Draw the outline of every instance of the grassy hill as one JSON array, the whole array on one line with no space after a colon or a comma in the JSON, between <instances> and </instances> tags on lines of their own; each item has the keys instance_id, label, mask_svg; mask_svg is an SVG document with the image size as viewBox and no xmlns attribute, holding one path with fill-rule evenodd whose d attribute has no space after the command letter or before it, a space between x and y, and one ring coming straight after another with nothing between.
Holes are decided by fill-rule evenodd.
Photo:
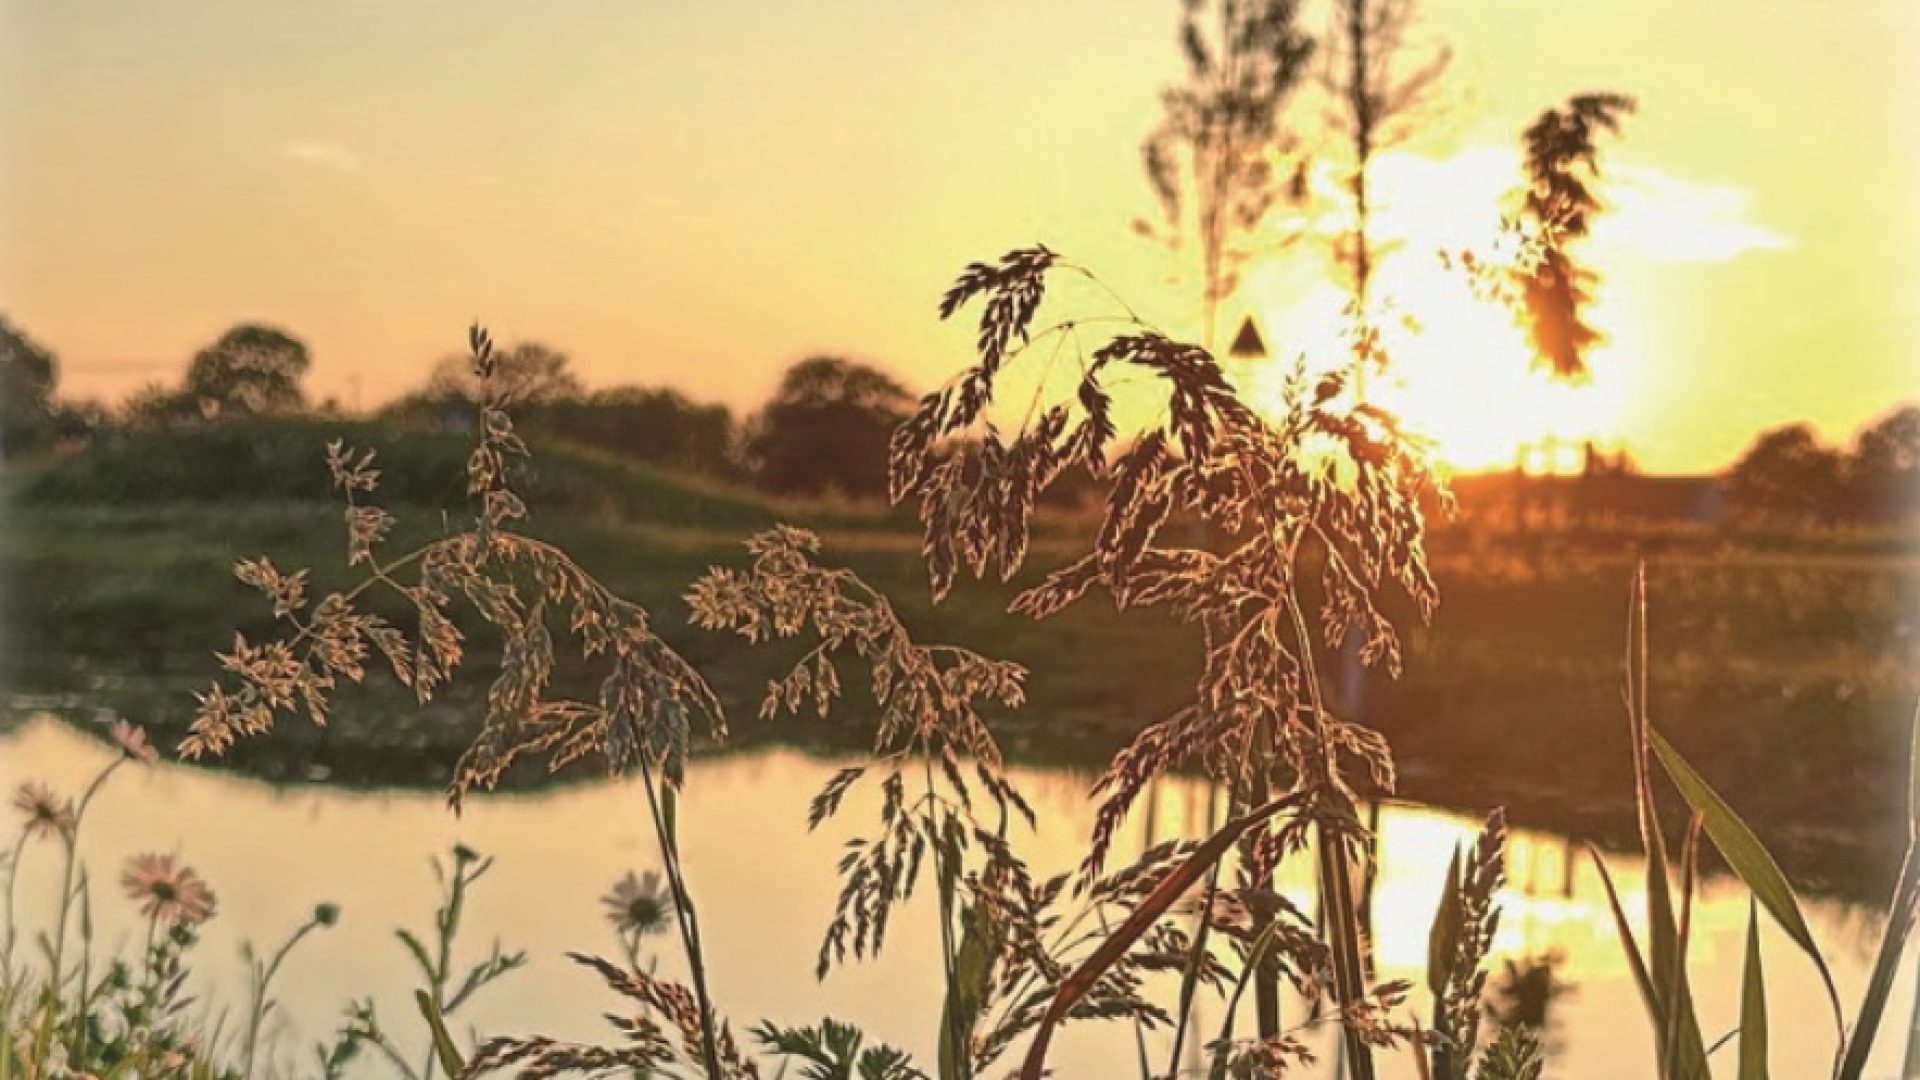
<instances>
[{"instance_id":1,"label":"grassy hill","mask_svg":"<svg viewBox=\"0 0 1920 1080\"><path fill-rule=\"evenodd\" d=\"M10 479L16 502L23 506L143 506L190 503L230 505L281 501L330 503L336 498L324 463L326 445L336 439L355 449L375 451L382 474L379 500L392 505L441 508L458 507L464 496L464 466L473 440L460 432L402 430L366 422L311 420L281 421L254 420L116 435L89 452L43 462ZM671 523L677 526L737 530L761 527L773 520L776 511L753 492L548 440L535 446L535 456L515 463L516 482L532 504L545 512Z\"/></svg>"}]
</instances>

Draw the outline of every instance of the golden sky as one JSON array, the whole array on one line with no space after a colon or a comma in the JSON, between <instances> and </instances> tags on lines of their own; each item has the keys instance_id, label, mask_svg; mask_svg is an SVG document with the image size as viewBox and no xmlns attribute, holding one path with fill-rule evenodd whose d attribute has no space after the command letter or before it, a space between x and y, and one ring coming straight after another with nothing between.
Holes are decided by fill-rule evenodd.
<instances>
[{"instance_id":1,"label":"golden sky","mask_svg":"<svg viewBox=\"0 0 1920 1080\"><path fill-rule=\"evenodd\" d=\"M589 385L674 383L696 397L753 406L787 364L817 350L868 358L925 387L966 359L967 332L935 322L934 301L961 264L1038 240L1092 267L1170 329L1190 320L1192 301L1166 283L1167 258L1126 229L1154 207L1137 162L1161 86L1177 74L1172 0L550 0L203 0L193 3L0 0L0 310L61 355L67 392L115 399L149 380L175 381L192 351L241 318L280 322L313 346L315 391L370 405L414 386L477 316L502 340L540 339L568 351ZM1590 390L1555 407L1664 472L1720 467L1762 426L1808 418L1838 438L1915 394L1920 332L1920 5L1904 0L1432 0L1427 24L1455 50L1445 122L1381 166L1385 214L1420 244L1472 237L1494 219L1523 124L1573 91L1608 88L1638 95L1642 107L1611 154L1613 213L1596 228L1590 261L1605 275L1595 320L1612 333ZM1447 440L1491 422L1462 412L1490 401L1545 410L1535 395L1462 391L1514 378L1468 356L1479 332L1464 323L1442 345L1420 347L1408 390ZM1321 257L1306 247L1251 273L1247 297L1278 351L1319 348ZM1405 269L1409 308L1441 295L1424 248Z\"/></svg>"}]
</instances>

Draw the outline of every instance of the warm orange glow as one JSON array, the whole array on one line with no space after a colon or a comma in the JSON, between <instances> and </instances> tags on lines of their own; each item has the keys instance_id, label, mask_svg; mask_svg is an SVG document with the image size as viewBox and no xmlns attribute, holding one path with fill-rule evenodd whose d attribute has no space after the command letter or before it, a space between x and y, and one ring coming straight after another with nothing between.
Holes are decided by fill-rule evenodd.
<instances>
[{"instance_id":1,"label":"warm orange glow","mask_svg":"<svg viewBox=\"0 0 1920 1080\"><path fill-rule=\"evenodd\" d=\"M1166 331L1193 336L1191 281L1170 283L1166 254L1125 227L1158 211L1140 171L1139 141L1160 117L1159 91L1180 73L1176 6L1061 0L1039 5L856 4L831 19L797 0L771 0L748 19L733 4L446 4L281 4L213 0L193 5L12 4L0 18L1 288L9 317L61 354L63 392L115 401L150 380L176 380L193 351L242 318L280 322L313 346L313 393L371 406L416 386L476 316L508 342L530 337L567 351L589 387L668 384L743 411L759 406L786 364L820 350L876 361L923 390L966 357L971 330L934 321L930 304L964 263L1039 241L1091 268ZM1494 377L1477 399L1435 401L1432 420L1454 461L1506 463L1523 414L1585 411L1558 397L1616 408L1610 377L1631 381L1630 407L1604 421L1652 472L1720 469L1763 427L1804 418L1840 438L1912 391L1920 157L1886 133L1910 129L1920 5L1883 0L1840 5L1429 0L1424 19L1457 61L1440 103L1413 142L1375 161L1379 237L1406 237L1394 260L1419 262L1432 251L1405 221L1484 236L1490 204L1515 181L1518 133L1544 108L1583 88L1630 91L1645 104L1610 153L1592 250L1614 352L1595 389L1568 395ZM1246 299L1265 320L1326 279L1324 250L1302 242L1285 254L1293 281ZM1335 153L1310 94L1286 123L1321 159ZM273 64L235 62L268 47Z\"/></svg>"},{"instance_id":2,"label":"warm orange glow","mask_svg":"<svg viewBox=\"0 0 1920 1080\"><path fill-rule=\"evenodd\" d=\"M1468 250L1487 256L1500 249L1499 195L1510 182L1512 164L1496 155L1474 154L1441 161L1403 156L1384 160L1378 173L1391 201L1374 226L1375 243L1384 251L1375 280L1373 310L1391 363L1385 373L1366 379L1365 398L1396 413L1410 430L1432 441L1437 458L1454 470L1471 471L1511 467L1521 461L1530 472L1577 470L1588 442L1607 452L1619 442L1633 367L1623 362L1637 333L1620 300L1602 291L1591 312L1609 339L1591 352L1593 375L1580 383L1560 382L1534 366L1525 332L1505 304L1477 294L1465 273L1444 263L1440 253ZM1303 354L1312 370L1329 370L1347 362L1350 299L1339 286L1324 281L1301 292L1277 265L1251 277L1249 297L1300 297L1250 306L1266 329L1276 361L1241 372L1256 398L1276 402L1293 359ZM1328 219L1312 225L1328 233L1345 225ZM1686 221L1670 222L1684 236Z\"/></svg>"}]
</instances>

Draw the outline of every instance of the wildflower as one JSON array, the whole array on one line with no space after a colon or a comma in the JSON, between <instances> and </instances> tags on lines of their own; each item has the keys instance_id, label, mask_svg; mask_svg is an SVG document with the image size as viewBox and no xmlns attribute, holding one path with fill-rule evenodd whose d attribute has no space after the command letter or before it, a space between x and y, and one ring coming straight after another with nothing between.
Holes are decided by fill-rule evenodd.
<instances>
[{"instance_id":1,"label":"wildflower","mask_svg":"<svg viewBox=\"0 0 1920 1080\"><path fill-rule=\"evenodd\" d=\"M128 760L143 764L152 764L157 761L158 755L156 750L150 743L144 730L122 719L117 719L109 726L108 733L111 740Z\"/></svg>"},{"instance_id":2,"label":"wildflower","mask_svg":"<svg viewBox=\"0 0 1920 1080\"><path fill-rule=\"evenodd\" d=\"M319 926L330 928L337 924L340 914L340 909L338 905L330 902L324 902L315 907L312 920Z\"/></svg>"},{"instance_id":3,"label":"wildflower","mask_svg":"<svg viewBox=\"0 0 1920 1080\"><path fill-rule=\"evenodd\" d=\"M192 868L178 865L172 855L145 854L130 857L122 874L121 883L129 898L139 904L142 913L170 926L187 925L204 921L214 913L215 895Z\"/></svg>"},{"instance_id":4,"label":"wildflower","mask_svg":"<svg viewBox=\"0 0 1920 1080\"><path fill-rule=\"evenodd\" d=\"M75 814L71 801L61 801L50 788L34 782L20 784L13 799L13 806L27 819L23 830L27 836L69 836L75 826Z\"/></svg>"},{"instance_id":5,"label":"wildflower","mask_svg":"<svg viewBox=\"0 0 1920 1080\"><path fill-rule=\"evenodd\" d=\"M617 932L647 936L664 931L675 910L673 897L662 887L658 872L649 871L638 877L629 870L601 900L607 911L608 920Z\"/></svg>"}]
</instances>

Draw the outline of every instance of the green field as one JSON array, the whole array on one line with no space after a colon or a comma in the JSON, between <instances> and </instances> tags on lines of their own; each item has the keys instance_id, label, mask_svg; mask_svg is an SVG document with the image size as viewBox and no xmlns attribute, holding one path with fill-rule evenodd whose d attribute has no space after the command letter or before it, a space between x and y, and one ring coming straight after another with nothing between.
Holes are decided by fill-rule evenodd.
<instances>
[{"instance_id":1,"label":"green field","mask_svg":"<svg viewBox=\"0 0 1920 1080\"><path fill-rule=\"evenodd\" d=\"M1432 552L1443 600L1434 624L1410 635L1403 678L1370 677L1365 716L1392 738L1406 796L1467 807L1505 802L1519 820L1601 837L1623 831L1631 796L1619 690L1628 580L1637 559L1650 566L1654 719L1809 877L1854 888L1882 875L1902 794L1903 739L1916 692L1915 557L1876 537L1745 537L1697 529L1608 527L1511 535L1467 524L1440 529ZM318 590L346 578L338 507L330 499L319 454L328 437L382 446L388 501L404 522L394 550L443 531L443 514L459 515L464 438L450 434L387 435L353 424L225 427L141 439L6 476L0 552L6 602L4 673L8 711L116 709L169 736L181 731L232 632L271 633L264 605L230 574L234 559L269 553L280 567L313 566ZM930 606L911 515L867 506L774 506L754 495L560 447L540 447L521 484L535 512L530 531L558 542L611 586L650 609L660 632L711 677L733 716L736 742L776 738L823 746L861 743L854 711L833 725L754 720L759 693L785 657L777 650L744 650L686 625L681 592L707 565L742 562L739 540L778 519L813 526L827 535L826 558L846 563L891 595L918 631L1029 665L1031 703L999 723L1004 743L1017 758L1096 767L1137 729L1190 699L1198 657L1192 635L1166 619L1092 600L1038 625L1001 612L1018 585L963 583L945 604ZM475 668L425 710L388 684L347 694L325 731L290 723L278 738L242 743L234 764L274 778L372 784L439 784L472 730L489 672ZM1074 553L1081 520L1066 514L1046 523L1024 581Z\"/></svg>"}]
</instances>

